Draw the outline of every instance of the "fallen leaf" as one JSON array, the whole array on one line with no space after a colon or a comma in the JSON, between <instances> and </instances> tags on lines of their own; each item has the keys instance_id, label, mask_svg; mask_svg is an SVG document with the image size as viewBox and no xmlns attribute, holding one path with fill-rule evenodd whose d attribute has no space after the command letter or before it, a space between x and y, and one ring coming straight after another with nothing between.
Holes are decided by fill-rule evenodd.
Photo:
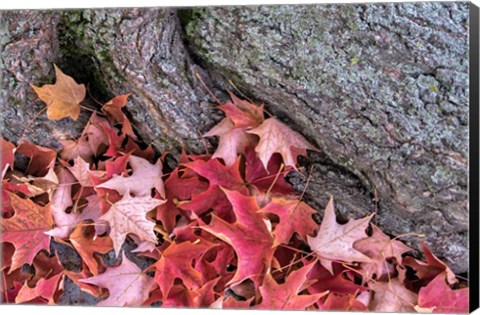
<instances>
[{"instance_id":1,"label":"fallen leaf","mask_svg":"<svg viewBox=\"0 0 480 315\"><path fill-rule=\"evenodd\" d=\"M254 129L247 131L248 133L255 134L260 137L260 141L255 150L258 154L265 168L267 168L270 159L274 153L280 153L286 166L291 166L296 169L296 161L298 155L307 155L306 149L317 151L319 150L309 143L304 137L287 126L275 118L268 118L260 126Z\"/></svg>"},{"instance_id":2,"label":"fallen leaf","mask_svg":"<svg viewBox=\"0 0 480 315\"><path fill-rule=\"evenodd\" d=\"M80 102L84 100L86 93L86 87L82 84L77 84L74 79L69 76L64 74L56 65L54 65L56 78L56 83L52 85L44 85L41 87L31 85L34 90L42 101L46 103L47 107L47 115L49 119L56 120L69 116L74 120L78 119L80 112Z\"/></svg>"},{"instance_id":3,"label":"fallen leaf","mask_svg":"<svg viewBox=\"0 0 480 315\"><path fill-rule=\"evenodd\" d=\"M30 159L26 172L27 175L31 175L39 177L46 175L49 169L53 168L57 154L54 150L36 145L27 141L23 141L17 148L16 153L22 154Z\"/></svg>"},{"instance_id":4,"label":"fallen leaf","mask_svg":"<svg viewBox=\"0 0 480 315\"><path fill-rule=\"evenodd\" d=\"M256 283L260 283L263 276L269 267L273 256L273 239L262 217L258 212L258 206L254 198L243 195L237 191L223 189L223 191L233 207L236 219L235 223L229 223L213 214L210 224L203 224L199 227L212 234L232 246L236 253L238 258L238 265L234 278L229 281L227 285L235 285L249 278Z\"/></svg>"},{"instance_id":5,"label":"fallen leaf","mask_svg":"<svg viewBox=\"0 0 480 315\"><path fill-rule=\"evenodd\" d=\"M254 148L247 148L246 152L245 171L245 182L250 187L254 187L260 191L265 193L269 192L272 194L291 195L295 194L295 190L292 185L285 181L285 177L290 171L292 167L282 168L282 157L278 154L273 155L269 162L267 170L255 152Z\"/></svg>"},{"instance_id":6,"label":"fallen leaf","mask_svg":"<svg viewBox=\"0 0 480 315\"><path fill-rule=\"evenodd\" d=\"M100 188L106 188L116 190L119 194L124 195L128 192L135 194L136 197L150 196L152 188L155 188L163 198L165 198L165 194L162 176L162 161L159 159L156 164L151 164L146 160L142 158L131 155L128 161L132 168L132 174L128 176L113 175L111 179L95 187Z\"/></svg>"},{"instance_id":7,"label":"fallen leaf","mask_svg":"<svg viewBox=\"0 0 480 315\"><path fill-rule=\"evenodd\" d=\"M47 279L43 278L39 280L34 288L30 288L25 282L19 291L17 296L15 299L15 303L19 304L31 301L38 298L42 298L46 300L50 304L56 304L54 300L54 296L59 290L63 290L63 284L64 272L52 276Z\"/></svg>"},{"instance_id":8,"label":"fallen leaf","mask_svg":"<svg viewBox=\"0 0 480 315\"><path fill-rule=\"evenodd\" d=\"M368 277L377 279L382 278L388 274L389 274L388 262L386 260L389 258L395 258L397 263L402 263L402 255L407 252L413 250L401 242L394 239L390 239L390 237L384 233L376 226L372 225L373 234L369 237L356 241L353 245L354 248L371 258L372 262L362 263L362 269L366 271Z\"/></svg>"},{"instance_id":9,"label":"fallen leaf","mask_svg":"<svg viewBox=\"0 0 480 315\"><path fill-rule=\"evenodd\" d=\"M93 187L93 185L89 176L90 169L90 165L84 160L79 156L77 156L77 157L73 159L75 165L71 166L67 163L62 163L70 172L77 180L80 185L84 187Z\"/></svg>"},{"instance_id":10,"label":"fallen leaf","mask_svg":"<svg viewBox=\"0 0 480 315\"><path fill-rule=\"evenodd\" d=\"M353 295L358 292L366 291L368 288L364 286L357 284L346 276L348 269L346 269L340 264L334 263L333 268L333 274L324 267L318 262L314 266L308 276L308 280L316 281L307 289L312 293L319 293L327 291L341 294L342 295Z\"/></svg>"},{"instance_id":11,"label":"fallen leaf","mask_svg":"<svg viewBox=\"0 0 480 315\"><path fill-rule=\"evenodd\" d=\"M452 290L447 283L447 272L442 272L433 279L427 286L420 289L418 297L418 304L415 310L423 310L425 313L427 309L434 313L449 313L464 314L469 313L469 289L467 288ZM422 309L418 309L419 306Z\"/></svg>"},{"instance_id":12,"label":"fallen leaf","mask_svg":"<svg viewBox=\"0 0 480 315\"><path fill-rule=\"evenodd\" d=\"M187 288L192 289L200 288L203 283L202 283L201 273L194 269L192 265L192 261L199 258L202 255L213 246L210 244L186 242L176 244L178 243L173 242L163 251L160 259L154 264L156 269L154 279L159 285L163 297L167 297L174 283L174 279L180 279Z\"/></svg>"},{"instance_id":13,"label":"fallen leaf","mask_svg":"<svg viewBox=\"0 0 480 315\"><path fill-rule=\"evenodd\" d=\"M123 197L123 198L114 204L112 204L110 210L99 218L98 221L106 221L110 226L110 231L109 236L111 237L116 257L118 255L128 233L136 234L139 238L139 239L156 243L157 240L153 230L155 223L146 218L146 213L166 201L161 200L148 197L131 197L128 191Z\"/></svg>"},{"instance_id":14,"label":"fallen leaf","mask_svg":"<svg viewBox=\"0 0 480 315\"><path fill-rule=\"evenodd\" d=\"M43 207L36 204L29 199L24 199L10 193L9 194L11 205L16 212L13 217L6 219L1 219L2 242L7 242L12 243L15 247L15 252L12 258L12 263L10 267L10 272L14 271L26 263L31 264L37 253L41 250L45 250L49 253L50 237L44 233L52 228L53 222L50 211L50 205Z\"/></svg>"},{"instance_id":15,"label":"fallen leaf","mask_svg":"<svg viewBox=\"0 0 480 315\"><path fill-rule=\"evenodd\" d=\"M400 313L404 312L412 313L417 302L418 296L417 294L409 290L395 278L394 278L387 282L380 282L372 281L369 285L370 289L375 293L372 301L369 306L370 311L379 312L391 312Z\"/></svg>"},{"instance_id":16,"label":"fallen leaf","mask_svg":"<svg viewBox=\"0 0 480 315\"><path fill-rule=\"evenodd\" d=\"M317 212L305 203L296 199L286 199L283 197L274 197L269 204L268 204L259 211L262 213L273 213L279 217L280 221L274 229L273 234L275 238L273 246L275 247L281 244L287 244L294 233L298 233L305 241L308 235L312 235L318 226L311 216Z\"/></svg>"},{"instance_id":17,"label":"fallen leaf","mask_svg":"<svg viewBox=\"0 0 480 315\"><path fill-rule=\"evenodd\" d=\"M150 290L153 284L153 279L146 274L123 254L122 257L122 262L120 266L108 268L103 274L85 279L77 280L80 282L93 284L109 290L109 294L108 298L99 302L96 306L141 306L148 298Z\"/></svg>"},{"instance_id":18,"label":"fallen leaf","mask_svg":"<svg viewBox=\"0 0 480 315\"><path fill-rule=\"evenodd\" d=\"M305 285L307 281L307 275L312 268L313 264L310 264L292 272L285 281L284 283L280 284L277 283L270 273L266 273L263 283L259 288L262 298L262 302L256 305L254 309L286 310L304 310L309 306L317 302L320 298L329 292L305 295L300 293L306 288Z\"/></svg>"},{"instance_id":19,"label":"fallen leaf","mask_svg":"<svg viewBox=\"0 0 480 315\"><path fill-rule=\"evenodd\" d=\"M126 106L127 99L132 94L127 94L121 95L115 97L109 101L102 107L102 111L106 114L112 125L116 123L122 124L122 132L128 135L134 139L136 139L136 136L134 132L131 124L126 116L121 109Z\"/></svg>"},{"instance_id":20,"label":"fallen leaf","mask_svg":"<svg viewBox=\"0 0 480 315\"><path fill-rule=\"evenodd\" d=\"M307 236L307 242L311 248L319 258L323 266L333 274L332 265L332 261L357 262L370 262L372 259L353 248L353 242L365 238L367 235L365 231L373 214L365 218L356 220L352 219L346 224L341 225L336 222L336 218L334 210L333 198L331 198L325 210L325 214L316 237Z\"/></svg>"},{"instance_id":21,"label":"fallen leaf","mask_svg":"<svg viewBox=\"0 0 480 315\"><path fill-rule=\"evenodd\" d=\"M226 107L219 106L220 109L225 112L226 116L233 121L236 127L255 127L261 124L264 120L264 105L257 105L239 98L229 91L229 94L233 102L234 107L230 106ZM226 103L226 105L231 105L231 103Z\"/></svg>"},{"instance_id":22,"label":"fallen leaf","mask_svg":"<svg viewBox=\"0 0 480 315\"><path fill-rule=\"evenodd\" d=\"M96 235L94 226L88 226L78 225L74 231L70 235L69 239L73 246L86 264L93 275L99 275L99 265L97 260L94 256L95 253L105 254L113 248L113 244L111 238L106 236L102 237Z\"/></svg>"},{"instance_id":23,"label":"fallen leaf","mask_svg":"<svg viewBox=\"0 0 480 315\"><path fill-rule=\"evenodd\" d=\"M251 145L255 145L257 141L256 137L247 133L245 129L240 128L236 128L230 119L224 118L219 124L215 126L207 133L203 136L206 137L219 136L220 140L217 149L211 158L222 158L227 167L232 166L235 162L239 154L245 154L245 148Z\"/></svg>"},{"instance_id":24,"label":"fallen leaf","mask_svg":"<svg viewBox=\"0 0 480 315\"><path fill-rule=\"evenodd\" d=\"M364 304L356 299L354 294L346 294L330 293L327 297L325 301L319 305L319 309L323 311L348 311L363 312L368 311L368 307Z\"/></svg>"},{"instance_id":25,"label":"fallen leaf","mask_svg":"<svg viewBox=\"0 0 480 315\"><path fill-rule=\"evenodd\" d=\"M179 175L179 170L177 167L166 180L164 184L166 197L166 202L158 207L157 212L157 220L161 221L164 228L168 233L171 233L176 225L177 217L183 214L181 209L177 207L177 202L181 200L190 200L194 195L198 194L207 189L208 185L205 181L201 181L198 176L186 177Z\"/></svg>"},{"instance_id":26,"label":"fallen leaf","mask_svg":"<svg viewBox=\"0 0 480 315\"><path fill-rule=\"evenodd\" d=\"M67 214L66 210L73 205L72 196L72 186L76 181L75 179L67 169L61 167L57 172L60 183L54 192L51 201L51 211L55 224L55 228L45 233L48 235L64 239L68 238L70 232L74 229L76 224L79 223L79 215L75 210Z\"/></svg>"},{"instance_id":27,"label":"fallen leaf","mask_svg":"<svg viewBox=\"0 0 480 315\"><path fill-rule=\"evenodd\" d=\"M196 215L200 215L213 208L218 216L226 220L230 220L233 215L231 208L231 204L226 197L220 186L227 189L236 190L241 193L248 194L248 190L239 171L239 158L232 167L227 167L215 159L207 161L199 160L183 164L188 169L192 170L197 174L209 181L209 186L207 190L194 196L188 201L179 203L178 207L185 210L192 210Z\"/></svg>"},{"instance_id":28,"label":"fallen leaf","mask_svg":"<svg viewBox=\"0 0 480 315\"><path fill-rule=\"evenodd\" d=\"M1 143L0 151L1 155L0 159L2 174L2 180L5 175L7 171L7 169L9 169L13 170L14 162L14 154L16 150L16 146L13 144L5 140L4 138L0 137Z\"/></svg>"}]
</instances>

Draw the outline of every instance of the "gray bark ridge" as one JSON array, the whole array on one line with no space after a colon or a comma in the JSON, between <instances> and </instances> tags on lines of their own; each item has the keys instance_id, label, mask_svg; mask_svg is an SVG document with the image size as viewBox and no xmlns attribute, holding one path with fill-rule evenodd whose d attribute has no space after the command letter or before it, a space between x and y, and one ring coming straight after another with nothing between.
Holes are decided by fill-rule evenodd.
<instances>
[{"instance_id":1,"label":"gray bark ridge","mask_svg":"<svg viewBox=\"0 0 480 315\"><path fill-rule=\"evenodd\" d=\"M455 272L467 272L468 197L467 192L468 138L468 3L406 3L398 4L229 7L194 9L103 9L95 10L2 12L2 113L2 136L14 142L19 138L24 126L43 105L27 85L53 82L53 61L66 73L85 83L90 83L90 93L103 102L116 94L132 93L128 106L128 115L141 139L152 143L160 150L185 147L192 152L202 152L203 146L200 135L223 117L195 77L197 71L217 96L226 100L229 78L246 94L266 106L269 111L304 135L323 151L302 163L315 169L305 195L307 201L319 210L324 208L330 193L334 196L339 214L345 219L365 215L378 208L377 225L392 235L414 232L423 233L435 254L445 259ZM53 123L40 116L25 137L39 144L58 147L57 139L77 137L90 114L83 112L80 121L73 123L69 118ZM305 185L304 177L293 174L289 179L300 191ZM406 238L410 245L419 249L420 239ZM373 195L376 190L379 200L376 206Z\"/></svg>"}]
</instances>

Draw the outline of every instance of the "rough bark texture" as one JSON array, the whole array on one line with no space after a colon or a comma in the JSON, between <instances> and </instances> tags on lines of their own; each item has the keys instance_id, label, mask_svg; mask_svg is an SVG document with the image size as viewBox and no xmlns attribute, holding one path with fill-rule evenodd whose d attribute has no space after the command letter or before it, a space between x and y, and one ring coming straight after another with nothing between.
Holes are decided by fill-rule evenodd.
<instances>
[{"instance_id":1,"label":"rough bark texture","mask_svg":"<svg viewBox=\"0 0 480 315\"><path fill-rule=\"evenodd\" d=\"M467 175L468 153L468 3L450 3L229 7L180 10L168 9L118 9L53 12L31 11L1 13L2 82L1 99L2 136L14 142L18 141L27 123L43 105L35 96L28 83L39 85L52 82L54 62L80 82L90 83L91 95L103 102L116 94L132 93L128 114L141 138L154 144L159 150L185 147L192 152L201 152L203 147L199 133L204 133L221 118L212 101L193 74L198 72L217 96L225 101L229 78L248 96L265 105L269 111L303 134L323 151L302 162L307 170L313 165L313 175L305 195L308 202L322 210L330 194L336 199L338 212L345 218L364 216L378 208L376 220L381 228L394 235L412 232L423 233L435 253L448 261L455 272L466 272L468 268L467 249L468 214ZM37 119L24 137L40 144L58 147L58 139L78 136L90 114L84 110L80 121L63 120L50 123L43 114ZM305 177L292 174L290 179L301 191L305 184ZM410 245L419 248L420 240L410 237ZM376 191L378 203L373 202Z\"/></svg>"}]
</instances>

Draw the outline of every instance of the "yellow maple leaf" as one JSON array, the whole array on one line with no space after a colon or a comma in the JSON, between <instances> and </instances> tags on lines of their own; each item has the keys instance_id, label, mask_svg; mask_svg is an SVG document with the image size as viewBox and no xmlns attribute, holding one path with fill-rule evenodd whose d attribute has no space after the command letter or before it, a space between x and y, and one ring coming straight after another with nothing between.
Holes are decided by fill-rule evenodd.
<instances>
[{"instance_id":1,"label":"yellow maple leaf","mask_svg":"<svg viewBox=\"0 0 480 315\"><path fill-rule=\"evenodd\" d=\"M49 119L56 120L70 116L74 120L78 119L80 112L80 103L85 98L86 90L84 84L77 84L73 78L64 74L55 64L56 83L52 85L50 84L39 87L31 85L40 99L46 103L47 107L47 116Z\"/></svg>"}]
</instances>

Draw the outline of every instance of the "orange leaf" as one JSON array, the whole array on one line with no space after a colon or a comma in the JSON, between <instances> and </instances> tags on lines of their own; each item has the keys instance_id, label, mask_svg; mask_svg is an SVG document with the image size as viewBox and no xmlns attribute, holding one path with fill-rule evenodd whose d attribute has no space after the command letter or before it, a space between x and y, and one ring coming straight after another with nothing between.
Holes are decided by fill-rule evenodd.
<instances>
[{"instance_id":1,"label":"orange leaf","mask_svg":"<svg viewBox=\"0 0 480 315\"><path fill-rule=\"evenodd\" d=\"M77 84L71 76L66 75L54 64L56 77L57 79L55 84L51 85L46 85L39 87L31 85L40 99L46 103L47 107L47 117L52 120L58 120L70 116L72 119L77 120L80 113L80 103L85 98L86 92L86 87L82 84Z\"/></svg>"},{"instance_id":2,"label":"orange leaf","mask_svg":"<svg viewBox=\"0 0 480 315\"><path fill-rule=\"evenodd\" d=\"M2 242L11 242L15 247L15 252L12 258L12 264L10 268L10 272L20 267L25 263L31 264L36 254L43 249L49 252L50 237L44 233L52 228L53 222L50 212L50 205L42 207L34 203L29 199L23 199L13 194L9 194L12 206L15 210L15 215L11 218L1 220Z\"/></svg>"}]
</instances>

